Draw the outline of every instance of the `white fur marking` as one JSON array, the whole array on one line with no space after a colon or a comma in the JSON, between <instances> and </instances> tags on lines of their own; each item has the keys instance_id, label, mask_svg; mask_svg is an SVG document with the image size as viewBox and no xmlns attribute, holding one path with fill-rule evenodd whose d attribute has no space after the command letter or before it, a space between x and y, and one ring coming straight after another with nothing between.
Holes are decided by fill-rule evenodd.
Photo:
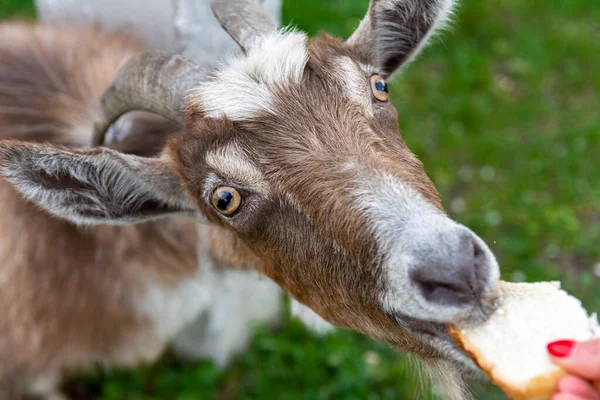
<instances>
[{"instance_id":1,"label":"white fur marking","mask_svg":"<svg viewBox=\"0 0 600 400\"><path fill-rule=\"evenodd\" d=\"M200 84L190 92L190 102L198 105L208 118L217 118L224 114L229 118L235 121L246 120L257 113L262 111L273 112L273 91L289 83L296 83L300 81L305 67L308 61L307 37L304 33L280 31L261 38L250 50L247 57L233 59L227 66L216 72L214 78Z\"/></svg>"},{"instance_id":2,"label":"white fur marking","mask_svg":"<svg viewBox=\"0 0 600 400\"><path fill-rule=\"evenodd\" d=\"M250 337L252 327L255 323L278 322L281 314L281 292L275 284L253 271L224 271L216 269L206 245L205 230L201 229L198 248L199 266L195 275L174 286L170 286L155 280L148 280L146 292L137 306L140 314L149 318L153 323L153 335L160 341L169 341L179 334L176 351L189 357L208 357L223 367L229 360L246 346ZM203 332L203 336L194 338L192 333ZM198 318L204 314L205 320ZM204 327L196 325L205 323Z\"/></svg>"},{"instance_id":3,"label":"white fur marking","mask_svg":"<svg viewBox=\"0 0 600 400\"><path fill-rule=\"evenodd\" d=\"M375 47L374 51L368 50L371 54L371 62L382 68L389 56L401 54L405 55L404 66L413 60L428 42L432 34L444 27L445 22L449 20L455 0L433 0L425 2L418 0L383 0L375 3L371 10L361 22L357 29L346 42L351 45L361 44ZM403 11L396 19L378 20L373 22L373 18L378 18L392 10ZM418 35L418 43L414 43L414 34ZM389 74L395 71L381 71Z\"/></svg>"},{"instance_id":4,"label":"white fur marking","mask_svg":"<svg viewBox=\"0 0 600 400\"><path fill-rule=\"evenodd\" d=\"M407 315L424 320L444 322L461 312L460 308L452 306L444 307L428 303L417 291L408 275L409 267L415 263L415 255L438 240L440 233L458 231L462 226L453 221L429 203L411 187L398 181L398 179L388 174L366 177L359 180L359 188L354 193L357 205L372 223L372 227L381 254L385 254L384 267L386 271L387 292L382 294L382 306L390 312L400 311Z\"/></svg>"},{"instance_id":5,"label":"white fur marking","mask_svg":"<svg viewBox=\"0 0 600 400\"><path fill-rule=\"evenodd\" d=\"M154 323L154 334L160 341L168 341L186 325L190 323L198 316L200 312L208 309L212 301L211 291L214 286L215 280L214 273L210 270L212 266L203 263L194 276L187 278L174 288L155 280L148 280L146 292L138 306L141 314L150 318Z\"/></svg>"},{"instance_id":6,"label":"white fur marking","mask_svg":"<svg viewBox=\"0 0 600 400\"><path fill-rule=\"evenodd\" d=\"M424 48L430 41L431 37L436 33L446 28L452 14L454 4L454 0L444 0L440 2L440 3L438 8L435 13L435 19L431 29L428 32L421 40L418 46L412 52L410 57L406 61L405 65L414 59Z\"/></svg>"},{"instance_id":7,"label":"white fur marking","mask_svg":"<svg viewBox=\"0 0 600 400\"><path fill-rule=\"evenodd\" d=\"M361 68L366 75L370 75L369 76L374 74L377 73L377 69L374 66L362 63L359 63L360 68Z\"/></svg>"},{"instance_id":8,"label":"white fur marking","mask_svg":"<svg viewBox=\"0 0 600 400\"><path fill-rule=\"evenodd\" d=\"M345 93L346 97L355 103L360 104L368 114L372 115L373 111L371 99L372 98L370 86L369 78L355 62L355 61L348 57L343 57L338 59L336 71L339 77L339 79L345 83Z\"/></svg>"},{"instance_id":9,"label":"white fur marking","mask_svg":"<svg viewBox=\"0 0 600 400\"><path fill-rule=\"evenodd\" d=\"M223 270L213 288L213 304L202 317L184 329L175 339L174 345L177 353L187 358L209 358L221 367L227 366L233 357L239 354L248 344L251 338L253 328L260 324L265 323L271 325L280 321L282 316L282 292L275 283L253 271L241 271L233 270Z\"/></svg>"},{"instance_id":10,"label":"white fur marking","mask_svg":"<svg viewBox=\"0 0 600 400\"><path fill-rule=\"evenodd\" d=\"M59 400L67 400L59 392L60 385L62 377L59 371L53 371L37 377L28 383L26 390L27 393L34 396L43 397L44 399Z\"/></svg>"},{"instance_id":11,"label":"white fur marking","mask_svg":"<svg viewBox=\"0 0 600 400\"><path fill-rule=\"evenodd\" d=\"M261 190L266 193L269 187L261 171L249 160L243 149L235 145L229 145L207 153L205 158L208 165L220 173L226 178L239 181L244 184Z\"/></svg>"}]
</instances>

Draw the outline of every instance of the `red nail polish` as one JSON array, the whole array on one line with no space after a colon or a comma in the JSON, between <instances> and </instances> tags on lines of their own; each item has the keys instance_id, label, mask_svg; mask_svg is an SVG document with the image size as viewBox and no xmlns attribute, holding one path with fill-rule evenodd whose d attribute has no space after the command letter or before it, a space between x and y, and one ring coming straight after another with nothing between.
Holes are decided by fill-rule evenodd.
<instances>
[{"instance_id":1,"label":"red nail polish","mask_svg":"<svg viewBox=\"0 0 600 400\"><path fill-rule=\"evenodd\" d=\"M547 349L550 354L555 357L560 358L564 358L569 356L572 352L576 344L576 342L572 340L558 340L547 345Z\"/></svg>"}]
</instances>

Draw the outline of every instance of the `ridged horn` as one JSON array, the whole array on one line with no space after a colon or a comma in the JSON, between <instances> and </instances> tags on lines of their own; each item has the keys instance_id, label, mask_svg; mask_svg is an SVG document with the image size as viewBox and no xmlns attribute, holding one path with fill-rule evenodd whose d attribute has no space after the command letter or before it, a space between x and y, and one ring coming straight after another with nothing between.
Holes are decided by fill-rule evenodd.
<instances>
[{"instance_id":1,"label":"ridged horn","mask_svg":"<svg viewBox=\"0 0 600 400\"><path fill-rule=\"evenodd\" d=\"M215 16L221 25L241 48L247 53L250 48L257 38L275 31L276 27L265 10L262 5L262 0L213 0L212 5L212 9Z\"/></svg>"},{"instance_id":2,"label":"ridged horn","mask_svg":"<svg viewBox=\"0 0 600 400\"><path fill-rule=\"evenodd\" d=\"M188 90L206 77L206 73L192 62L180 56L151 51L147 51L133 56L119 71L111 85L105 92L101 100L101 116L94 126L93 145L99 146L103 145L105 133L111 124L124 114L134 110L151 112L172 120L183 126L184 118L185 97Z\"/></svg>"}]
</instances>

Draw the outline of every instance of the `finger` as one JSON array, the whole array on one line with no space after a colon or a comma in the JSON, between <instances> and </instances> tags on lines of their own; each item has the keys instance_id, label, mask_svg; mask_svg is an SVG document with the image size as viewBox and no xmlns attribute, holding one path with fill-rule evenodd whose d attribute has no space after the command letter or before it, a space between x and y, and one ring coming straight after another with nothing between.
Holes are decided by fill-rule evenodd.
<instances>
[{"instance_id":1,"label":"finger","mask_svg":"<svg viewBox=\"0 0 600 400\"><path fill-rule=\"evenodd\" d=\"M564 393L568 393L592 400L600 400L600 395L589 382L579 377L572 375L568 375L560 380L558 384L558 391Z\"/></svg>"},{"instance_id":2,"label":"finger","mask_svg":"<svg viewBox=\"0 0 600 400\"><path fill-rule=\"evenodd\" d=\"M572 394L568 393L558 393L560 394L556 394L550 399L553 400L589 400L591 399Z\"/></svg>"},{"instance_id":3,"label":"finger","mask_svg":"<svg viewBox=\"0 0 600 400\"><path fill-rule=\"evenodd\" d=\"M595 339L584 342L577 342L570 340L562 340L547 344L548 351L552 357L554 363L566 370L572 374L577 375L589 380L600 380L600 339Z\"/></svg>"}]
</instances>

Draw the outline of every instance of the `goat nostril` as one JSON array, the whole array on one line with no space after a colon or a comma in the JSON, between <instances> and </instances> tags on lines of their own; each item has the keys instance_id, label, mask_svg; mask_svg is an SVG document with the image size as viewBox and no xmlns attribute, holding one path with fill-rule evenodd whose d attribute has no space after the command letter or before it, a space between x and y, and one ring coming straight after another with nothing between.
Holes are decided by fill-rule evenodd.
<instances>
[{"instance_id":1,"label":"goat nostril","mask_svg":"<svg viewBox=\"0 0 600 400\"><path fill-rule=\"evenodd\" d=\"M450 283L452 282L439 282L416 279L414 281L423 296L428 302L458 305L469 303L472 299L472 292L467 284L460 282Z\"/></svg>"},{"instance_id":2,"label":"goat nostril","mask_svg":"<svg viewBox=\"0 0 600 400\"><path fill-rule=\"evenodd\" d=\"M410 265L409 276L414 289L422 300L436 305L461 306L476 304L486 288L490 277L490 269L493 265L490 261L490 253L484 242L468 229L460 229L442 233L435 249L429 246L421 248L415 254L415 261Z\"/></svg>"},{"instance_id":3,"label":"goat nostril","mask_svg":"<svg viewBox=\"0 0 600 400\"><path fill-rule=\"evenodd\" d=\"M474 238L472 242L473 244L473 278L472 285L475 290L478 291L482 288L483 284L486 280L486 275L488 272L489 266L488 268L487 256L485 251L482 245Z\"/></svg>"},{"instance_id":4,"label":"goat nostril","mask_svg":"<svg viewBox=\"0 0 600 400\"><path fill-rule=\"evenodd\" d=\"M484 256L484 251L481 246L477 241L478 240L473 239L472 241L473 249L473 255L475 260L476 260Z\"/></svg>"}]
</instances>

